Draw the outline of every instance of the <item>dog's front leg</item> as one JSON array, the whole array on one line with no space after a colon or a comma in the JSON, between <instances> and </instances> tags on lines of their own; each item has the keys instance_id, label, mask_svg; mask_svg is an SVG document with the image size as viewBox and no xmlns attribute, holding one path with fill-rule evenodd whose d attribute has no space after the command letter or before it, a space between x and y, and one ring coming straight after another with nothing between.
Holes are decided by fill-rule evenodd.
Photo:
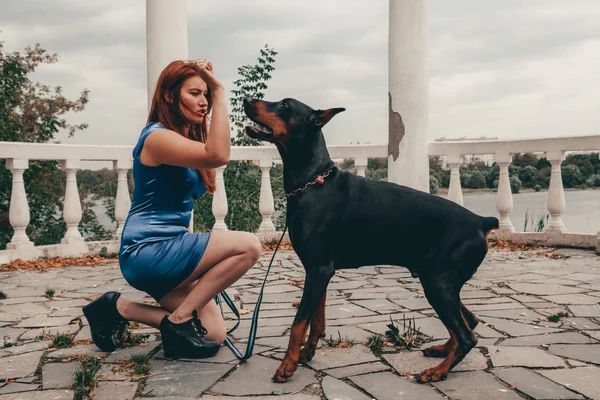
<instances>
[{"instance_id":1,"label":"dog's front leg","mask_svg":"<svg viewBox=\"0 0 600 400\"><path fill-rule=\"evenodd\" d=\"M309 322L315 314L319 305L326 294L326 290L330 280L336 271L331 263L326 265L317 267L306 268L307 272L303 294L297 313L292 326L288 348L281 364L272 378L275 382L285 382L288 378L292 376L297 368L300 357L301 347L305 337Z\"/></svg>"},{"instance_id":2,"label":"dog's front leg","mask_svg":"<svg viewBox=\"0 0 600 400\"><path fill-rule=\"evenodd\" d=\"M304 363L310 361L313 357L320 338L325 336L325 307L327 292L323 293L323 294L317 310L313 316L310 323L310 334L305 346L302 349L300 355L299 362Z\"/></svg>"}]
</instances>

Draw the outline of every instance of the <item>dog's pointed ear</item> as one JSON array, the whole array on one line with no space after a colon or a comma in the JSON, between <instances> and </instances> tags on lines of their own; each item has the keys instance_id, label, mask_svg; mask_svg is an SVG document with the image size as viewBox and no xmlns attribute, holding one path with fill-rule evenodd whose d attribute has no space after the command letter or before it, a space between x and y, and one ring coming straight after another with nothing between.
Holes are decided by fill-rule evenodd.
<instances>
[{"instance_id":1,"label":"dog's pointed ear","mask_svg":"<svg viewBox=\"0 0 600 400\"><path fill-rule=\"evenodd\" d=\"M333 108L325 110L316 110L312 112L309 116L309 121L317 127L322 127L326 124L337 114L341 112L345 111L345 108Z\"/></svg>"}]
</instances>

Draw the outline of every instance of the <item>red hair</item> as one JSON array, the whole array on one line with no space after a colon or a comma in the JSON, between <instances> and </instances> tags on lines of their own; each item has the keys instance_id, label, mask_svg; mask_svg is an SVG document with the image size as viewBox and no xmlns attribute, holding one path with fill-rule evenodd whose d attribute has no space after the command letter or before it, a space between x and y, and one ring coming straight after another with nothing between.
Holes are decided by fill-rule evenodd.
<instances>
[{"instance_id":1,"label":"red hair","mask_svg":"<svg viewBox=\"0 0 600 400\"><path fill-rule=\"evenodd\" d=\"M188 132L183 132L188 122L181 112L180 107L180 93L183 83L189 78L195 76L200 76L196 66L192 63L183 61L172 61L160 74L153 97L147 123L156 122L160 123L166 128L174 131L190 139L204 143L206 142L208 131L206 117L201 124L194 124L190 125ZM216 189L214 170L209 169L199 169L198 171L208 192L213 194ZM212 105L211 93L209 88L207 114L211 111Z\"/></svg>"}]
</instances>

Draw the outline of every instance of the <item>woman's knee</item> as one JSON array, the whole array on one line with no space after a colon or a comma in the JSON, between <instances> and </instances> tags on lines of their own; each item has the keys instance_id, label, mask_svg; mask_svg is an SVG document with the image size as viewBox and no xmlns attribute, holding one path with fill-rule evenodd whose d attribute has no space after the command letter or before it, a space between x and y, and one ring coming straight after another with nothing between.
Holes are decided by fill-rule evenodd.
<instances>
[{"instance_id":1,"label":"woman's knee","mask_svg":"<svg viewBox=\"0 0 600 400\"><path fill-rule=\"evenodd\" d=\"M255 264L258 260L262 254L262 246L260 240L253 234L250 233L246 235L243 246L243 252L248 258L251 262L251 266Z\"/></svg>"}]
</instances>

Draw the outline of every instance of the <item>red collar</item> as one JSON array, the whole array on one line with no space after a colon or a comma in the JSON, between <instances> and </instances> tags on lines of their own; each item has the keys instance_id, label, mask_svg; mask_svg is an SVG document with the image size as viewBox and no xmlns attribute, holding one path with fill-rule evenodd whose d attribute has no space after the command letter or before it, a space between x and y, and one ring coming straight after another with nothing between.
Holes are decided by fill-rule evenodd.
<instances>
[{"instance_id":1,"label":"red collar","mask_svg":"<svg viewBox=\"0 0 600 400\"><path fill-rule=\"evenodd\" d=\"M313 185L318 184L323 185L324 183L324 178L325 178L330 175L332 169L330 169L322 175L317 176L313 181L306 183L303 187L299 188L296 189L289 193L285 193L285 197L288 198L299 192L304 190Z\"/></svg>"}]
</instances>

